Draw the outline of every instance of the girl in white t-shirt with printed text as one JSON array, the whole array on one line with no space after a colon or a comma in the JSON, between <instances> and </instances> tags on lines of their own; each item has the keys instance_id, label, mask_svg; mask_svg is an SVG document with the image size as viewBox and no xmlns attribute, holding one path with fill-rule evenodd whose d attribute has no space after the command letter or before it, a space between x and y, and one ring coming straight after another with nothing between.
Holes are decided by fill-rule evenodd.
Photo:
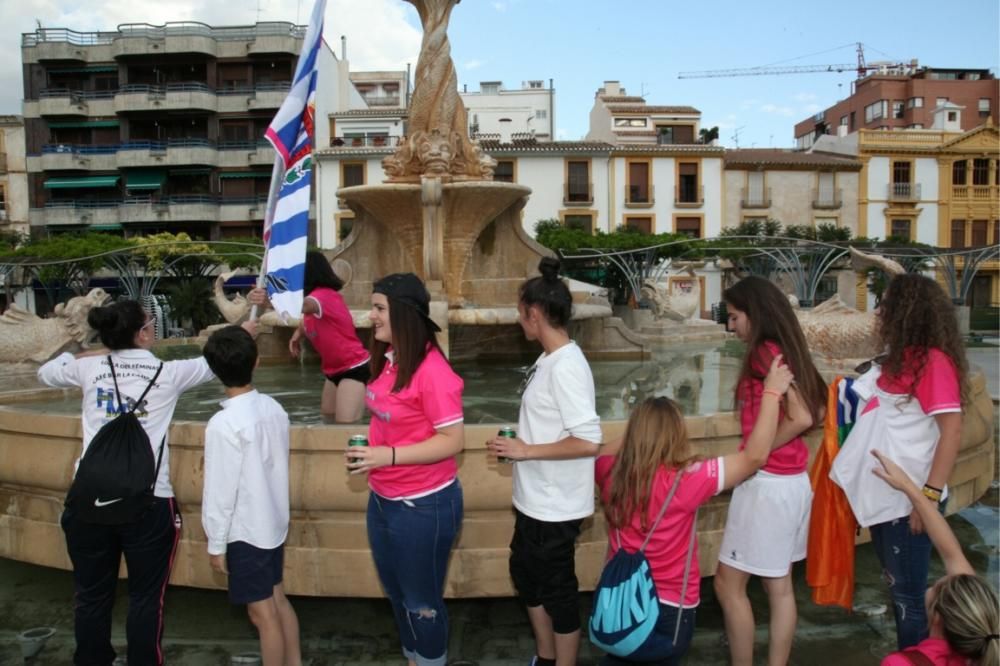
<instances>
[{"instance_id":1,"label":"girl in white t-shirt with printed text","mask_svg":"<svg viewBox=\"0 0 1000 666\"><path fill-rule=\"evenodd\" d=\"M512 580L521 600L525 603L536 641L536 654L532 662L537 666L576 666L580 632L578 581L575 572L575 545L583 520L594 512L593 462L602 436L595 404L595 389L590 367L580 348L570 338L566 328L572 312L572 299L567 285L558 277L559 261L544 257L539 265L540 276L529 279L520 288L518 310L520 324L527 339L540 342L543 352L527 376L521 402L517 438L495 438L486 443L493 454L513 461L513 503L515 511L515 526L509 563Z\"/></svg>"}]
</instances>

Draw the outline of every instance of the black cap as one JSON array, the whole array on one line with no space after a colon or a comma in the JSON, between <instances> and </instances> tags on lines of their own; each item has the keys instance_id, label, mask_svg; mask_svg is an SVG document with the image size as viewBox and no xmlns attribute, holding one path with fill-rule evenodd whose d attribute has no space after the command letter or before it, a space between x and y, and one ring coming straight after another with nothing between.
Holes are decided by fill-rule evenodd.
<instances>
[{"instance_id":1,"label":"black cap","mask_svg":"<svg viewBox=\"0 0 1000 666\"><path fill-rule=\"evenodd\" d=\"M404 304L414 309L423 316L434 332L441 332L440 327L430 318L429 311L430 295L420 278L413 273L395 273L384 277L376 281L373 285L373 293L379 293L396 302Z\"/></svg>"}]
</instances>

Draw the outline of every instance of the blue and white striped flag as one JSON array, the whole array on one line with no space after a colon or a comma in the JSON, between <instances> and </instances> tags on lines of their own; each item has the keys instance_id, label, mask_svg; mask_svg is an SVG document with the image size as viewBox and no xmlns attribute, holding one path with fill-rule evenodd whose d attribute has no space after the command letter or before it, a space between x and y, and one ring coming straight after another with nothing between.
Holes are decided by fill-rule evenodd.
<instances>
[{"instance_id":1,"label":"blue and white striped flag","mask_svg":"<svg viewBox=\"0 0 1000 666\"><path fill-rule=\"evenodd\" d=\"M296 68L291 90L264 135L277 152L265 217L264 230L266 286L271 304L284 320L301 315L312 173L312 155L315 119L315 97L318 72L317 63L322 37L326 0L316 0Z\"/></svg>"}]
</instances>

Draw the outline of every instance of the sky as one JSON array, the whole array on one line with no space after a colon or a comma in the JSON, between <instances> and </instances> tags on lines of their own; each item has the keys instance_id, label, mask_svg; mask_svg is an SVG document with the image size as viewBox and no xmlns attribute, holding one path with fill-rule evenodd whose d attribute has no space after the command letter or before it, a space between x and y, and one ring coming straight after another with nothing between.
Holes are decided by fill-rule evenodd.
<instances>
[{"instance_id":1,"label":"sky","mask_svg":"<svg viewBox=\"0 0 1000 666\"><path fill-rule=\"evenodd\" d=\"M507 89L517 89L528 79L554 79L557 139L576 140L585 137L596 90L607 80L618 80L630 95L642 95L649 104L694 106L702 112L702 127L720 127L720 143L728 147L792 147L794 124L849 95L855 72L721 78L678 79L677 72L771 65L823 65L856 62L855 42L863 42L867 61L907 62L914 58L926 66L1000 69L1000 4L995 0L913 0L903 3L845 0L835 3L806 3L789 0L703 0L684 4L676 0L464 0L453 10L449 34L460 87L477 90L480 81L502 80ZM257 20L306 21L312 8L308 0L0 0L0 52L9 56L0 60L0 114L21 113L20 38L38 25L84 31L113 29L123 22L159 24L169 21L199 21L215 25L251 24ZM415 68L422 34L415 8L402 0L328 0L324 36L340 57L340 35L346 35L351 70L404 69L409 62Z\"/></svg>"}]
</instances>

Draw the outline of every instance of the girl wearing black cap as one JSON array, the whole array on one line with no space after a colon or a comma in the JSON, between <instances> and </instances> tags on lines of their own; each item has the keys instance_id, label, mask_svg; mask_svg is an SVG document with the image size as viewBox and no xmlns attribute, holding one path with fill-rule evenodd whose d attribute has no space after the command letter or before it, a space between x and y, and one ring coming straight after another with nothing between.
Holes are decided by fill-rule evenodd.
<instances>
[{"instance_id":1,"label":"girl wearing black cap","mask_svg":"<svg viewBox=\"0 0 1000 666\"><path fill-rule=\"evenodd\" d=\"M368 540L382 585L393 607L404 655L412 666L443 666L447 661L448 617L442 596L448 559L463 516L463 498L455 458L464 445L462 399L463 381L451 368L434 335L441 329L429 318L429 293L416 275L408 273L390 275L375 282L371 299L372 344L371 353L372 380L366 391L366 404L371 414L367 447L353 447L346 461L352 474L367 474L370 490L367 518Z\"/></svg>"},{"instance_id":2,"label":"girl wearing black cap","mask_svg":"<svg viewBox=\"0 0 1000 666\"><path fill-rule=\"evenodd\" d=\"M527 607L537 645L533 665L576 665L580 630L577 578L575 574L575 544L583 520L594 512L594 461L602 434L596 409L594 382L588 362L567 331L573 302L568 288L558 275L559 261L544 257L538 266L542 275L528 280L521 286L518 307L520 324L528 340L537 340L544 350L527 375L521 403L517 438L494 438L487 443L492 452L515 462L513 473L513 502L516 512L509 567L516 590Z\"/></svg>"}]
</instances>

